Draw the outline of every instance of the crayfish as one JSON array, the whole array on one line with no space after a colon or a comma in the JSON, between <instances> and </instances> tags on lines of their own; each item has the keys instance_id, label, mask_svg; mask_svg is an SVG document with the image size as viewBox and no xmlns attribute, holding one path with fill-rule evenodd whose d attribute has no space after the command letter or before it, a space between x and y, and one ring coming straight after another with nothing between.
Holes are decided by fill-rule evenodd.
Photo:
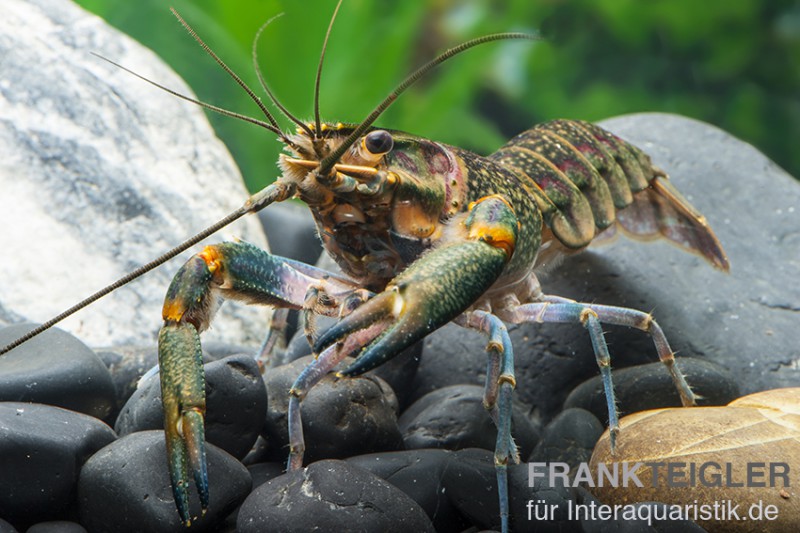
<instances>
[{"instance_id":1,"label":"crayfish","mask_svg":"<svg viewBox=\"0 0 800 533\"><path fill-rule=\"evenodd\" d=\"M319 113L319 63L313 122L302 122L275 100L258 70L261 85L280 110L298 126L295 133L285 133L258 97L175 12L179 20L210 56L247 91L266 117L264 121L223 110L146 81L204 107L254 123L274 133L286 145L278 163L283 173L275 182L250 197L239 210L3 349L4 353L115 288L147 272L241 216L294 197L309 206L324 247L343 271L334 273L268 253L243 241L206 246L181 267L167 291L158 343L168 461L175 501L182 520L189 525L188 480L192 476L204 510L209 501L204 435L205 396L200 333L208 327L220 298L302 311L316 359L300 374L289 393L290 469L302 468L304 446L299 403L315 384L349 355L356 359L338 374L353 377L376 367L450 321L486 334L489 361L483 402L498 427L495 457L503 532L508 530L507 464L520 461L511 433L512 391L516 387L513 350L505 323L562 322L583 324L591 338L606 393L612 446L619 429L610 369L610 355L601 330L603 323L633 327L649 334L685 405L694 405L695 396L678 367L664 333L650 314L631 309L578 302L543 293L536 275L544 270L556 270L561 259L586 248L596 237L621 229L636 236L665 238L705 258L716 268L728 270L727 256L703 216L689 204L642 151L599 127L582 121L556 120L527 129L488 157L398 131L372 127L386 108L406 89L435 66L472 47L494 41L535 37L516 33L493 34L471 40L441 54L409 76L359 124L322 122ZM318 335L313 328L315 314L339 318L334 326Z\"/></svg>"}]
</instances>

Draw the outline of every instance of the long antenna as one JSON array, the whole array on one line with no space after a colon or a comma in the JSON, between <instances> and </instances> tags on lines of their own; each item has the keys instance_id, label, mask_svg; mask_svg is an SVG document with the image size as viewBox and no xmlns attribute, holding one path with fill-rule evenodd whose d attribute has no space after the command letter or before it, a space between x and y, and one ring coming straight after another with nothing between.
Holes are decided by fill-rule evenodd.
<instances>
[{"instance_id":1,"label":"long antenna","mask_svg":"<svg viewBox=\"0 0 800 533\"><path fill-rule=\"evenodd\" d=\"M258 119L232 111L198 100L173 90L129 69L122 65L110 59L96 53L90 52L93 55L160 89L174 96L214 112L260 126L276 134L285 142L289 142L284 133L276 126Z\"/></svg>"},{"instance_id":2,"label":"long antenna","mask_svg":"<svg viewBox=\"0 0 800 533\"><path fill-rule=\"evenodd\" d=\"M61 321L106 295L154 269L248 213L257 211L276 201L281 201L289 197L294 191L294 185L281 182L275 182L249 198L242 206L225 217L160 256L154 260L143 265L42 324L19 338L0 348L0 355L4 354L45 331Z\"/></svg>"},{"instance_id":3,"label":"long antenna","mask_svg":"<svg viewBox=\"0 0 800 533\"><path fill-rule=\"evenodd\" d=\"M339 0L331 18L325 37L322 48L319 61L315 80L314 101L314 112L316 131L321 133L321 123L319 107L320 83L325 54L334 23L343 0Z\"/></svg>"},{"instance_id":4,"label":"long antenna","mask_svg":"<svg viewBox=\"0 0 800 533\"><path fill-rule=\"evenodd\" d=\"M279 129L279 126L272 114L267 109L261 100L237 74L220 59L217 55L199 36L195 31L180 15L173 7L169 9L181 24L209 56L213 58L234 81L245 91L261 110L270 122L275 128Z\"/></svg>"},{"instance_id":5,"label":"long antenna","mask_svg":"<svg viewBox=\"0 0 800 533\"><path fill-rule=\"evenodd\" d=\"M486 43L501 40L521 39L530 40L541 40L538 35L522 33L497 33L469 40L457 46L447 50L412 73L374 109L370 115L354 129L352 133L332 152L321 160L318 172L323 175L328 173L333 166L344 153L383 112L407 89L432 69L450 58L471 48Z\"/></svg>"},{"instance_id":6,"label":"long antenna","mask_svg":"<svg viewBox=\"0 0 800 533\"><path fill-rule=\"evenodd\" d=\"M265 78L259 65L258 60L257 45L261 35L268 25L283 14L278 14L266 21L258 30L254 38L252 46L252 54L253 64L260 84L262 88L267 94L275 106L290 120L306 131L310 138L314 138L314 132L303 121L296 117L284 106L280 103L271 90L266 82Z\"/></svg>"}]
</instances>

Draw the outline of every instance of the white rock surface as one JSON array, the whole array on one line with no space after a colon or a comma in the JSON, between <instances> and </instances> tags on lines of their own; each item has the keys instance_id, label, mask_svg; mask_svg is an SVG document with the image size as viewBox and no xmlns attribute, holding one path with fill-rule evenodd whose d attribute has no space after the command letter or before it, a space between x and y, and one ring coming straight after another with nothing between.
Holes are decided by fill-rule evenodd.
<instances>
[{"instance_id":1,"label":"white rock surface","mask_svg":"<svg viewBox=\"0 0 800 533\"><path fill-rule=\"evenodd\" d=\"M217 139L201 110L137 79L91 54L97 53L176 90L191 94L185 84L153 53L67 0L4 0L0 26L0 228L0 248L4 253L0 290L0 322L44 321L236 209L248 197L238 171L224 145ZM191 254L187 253L64 321L59 325L93 346L153 342L161 321L160 306L172 275ZM266 330L268 312L226 303L206 338L239 343L257 343ZM216 243L232 235L265 246L263 233L255 216L230 227L227 234L209 239Z\"/></svg>"}]
</instances>

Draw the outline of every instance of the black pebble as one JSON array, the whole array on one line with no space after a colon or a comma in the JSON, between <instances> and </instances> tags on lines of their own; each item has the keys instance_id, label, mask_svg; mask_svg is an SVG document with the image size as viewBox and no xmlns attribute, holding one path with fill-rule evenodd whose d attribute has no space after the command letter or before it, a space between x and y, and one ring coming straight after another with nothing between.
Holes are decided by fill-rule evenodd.
<instances>
[{"instance_id":1,"label":"black pebble","mask_svg":"<svg viewBox=\"0 0 800 533\"><path fill-rule=\"evenodd\" d=\"M496 475L492 452L475 448L453 452L443 477L443 486L454 506L475 525L481 528L500 530L499 500ZM509 464L508 471L510 529L515 532L535 531L540 532L554 532L575 531L579 525L568 519L567 512L569 501L575 501L571 489L557 483L551 488L546 478L534 478L534 487L529 487L529 471L528 464ZM545 521L535 519L533 515L529 516L528 501L533 501L542 508L546 506L556 506L556 511Z\"/></svg>"},{"instance_id":2,"label":"black pebble","mask_svg":"<svg viewBox=\"0 0 800 533\"><path fill-rule=\"evenodd\" d=\"M74 502L75 488L81 467L93 453L115 440L116 435L106 424L90 416L47 405L11 402L0 402L0 516L14 523L22 523L61 518Z\"/></svg>"},{"instance_id":3,"label":"black pebble","mask_svg":"<svg viewBox=\"0 0 800 533\"><path fill-rule=\"evenodd\" d=\"M471 525L455 508L450 502L441 482L444 471L449 462L451 452L447 450L422 449L361 455L349 458L347 462L369 471L400 489L421 506L431 520L437 532L442 533L463 531Z\"/></svg>"},{"instance_id":4,"label":"black pebble","mask_svg":"<svg viewBox=\"0 0 800 533\"><path fill-rule=\"evenodd\" d=\"M167 466L166 448L163 431L144 431L123 437L92 456L81 471L78 489L79 507L81 522L89 530L107 533L138 532L146 531L150 533L184 531L173 499ZM244 500L251 488L251 479L247 469L233 457L213 445L207 445L207 456L210 502L208 511L202 518L193 518L191 531L217 531L216 526ZM193 480L190 475L189 488L191 517L199 517L200 511Z\"/></svg>"},{"instance_id":5,"label":"black pebble","mask_svg":"<svg viewBox=\"0 0 800 533\"><path fill-rule=\"evenodd\" d=\"M660 361L611 371L619 416L650 409L682 406L677 391L665 366ZM698 405L725 405L739 396L739 387L729 371L718 364L705 359L691 358L678 358L677 362L693 391L700 396ZM600 376L597 376L582 383L571 392L565 402L565 408L578 407L590 411L602 421L608 421L608 410Z\"/></svg>"},{"instance_id":6,"label":"black pebble","mask_svg":"<svg viewBox=\"0 0 800 533\"><path fill-rule=\"evenodd\" d=\"M0 357L0 401L19 401L41 403L53 405L80 412L102 419L110 414L116 405L116 392L109 372L101 360L93 351L72 335L56 328L52 328ZM19 324L0 329L0 346L13 341L36 327L32 324Z\"/></svg>"},{"instance_id":7,"label":"black pebble","mask_svg":"<svg viewBox=\"0 0 800 533\"><path fill-rule=\"evenodd\" d=\"M591 413L583 409L575 408L568 408L563 411L552 420L544 429L540 440L528 458L528 462L563 462L569 464L573 468L582 462L588 462L591 457L595 445L605 429L601 422Z\"/></svg>"},{"instance_id":8,"label":"black pebble","mask_svg":"<svg viewBox=\"0 0 800 533\"><path fill-rule=\"evenodd\" d=\"M329 374L309 392L301 405L306 450L305 455L306 463L329 458L342 458L365 453L403 449L402 437L398 428L396 415L397 403L394 394L386 383L374 376L362 376L354 378L336 378L333 374ZM269 398L269 406L265 428L265 436L270 444L269 459L277 461L285 461L288 455L287 413L290 388L296 378L312 359L307 357L282 366L269 369L265 376Z\"/></svg>"},{"instance_id":9,"label":"black pebble","mask_svg":"<svg viewBox=\"0 0 800 533\"><path fill-rule=\"evenodd\" d=\"M240 508L237 521L237 533L260 533L264 531L279 531L284 533L318 531L352 531L396 533L435 531L424 511L409 497L399 489L367 471L338 460L324 460L312 464L304 469L282 475L269 481L253 491Z\"/></svg>"},{"instance_id":10,"label":"black pebble","mask_svg":"<svg viewBox=\"0 0 800 533\"><path fill-rule=\"evenodd\" d=\"M483 388L475 385L453 385L430 393L415 402L400 416L399 425L407 449L432 448L443 448L453 450L468 448L482 448L493 451L496 445L497 431L489 414L483 406ZM526 417L526 409L515 401L512 405L512 436L520 450L520 455L523 459L529 454L539 437L538 431L532 422Z\"/></svg>"},{"instance_id":11,"label":"black pebble","mask_svg":"<svg viewBox=\"0 0 800 533\"><path fill-rule=\"evenodd\" d=\"M245 355L238 355L205 364L207 405L206 420L206 439L239 459L244 458L250 450L263 426L263 421L267 411L267 397L264 383L255 360ZM160 379L154 375L138 390L131 397L118 416L115 428L120 435L151 429L163 429L163 416Z\"/></svg>"}]
</instances>

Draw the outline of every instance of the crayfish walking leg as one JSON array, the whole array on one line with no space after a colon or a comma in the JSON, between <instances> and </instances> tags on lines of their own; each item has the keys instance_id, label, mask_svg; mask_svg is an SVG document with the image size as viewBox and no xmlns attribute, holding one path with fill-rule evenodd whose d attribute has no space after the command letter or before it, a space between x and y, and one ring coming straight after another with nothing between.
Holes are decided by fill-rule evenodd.
<instances>
[{"instance_id":1,"label":"crayfish walking leg","mask_svg":"<svg viewBox=\"0 0 800 533\"><path fill-rule=\"evenodd\" d=\"M511 314L511 321L515 323L529 322L550 323L580 323L587 329L600 370L607 401L611 446L613 451L619 429L619 425L614 396L610 364L610 355L600 324L622 325L639 329L649 334L653 340L660 360L667 368L678 392L683 406L696 406L696 397L676 363L673 352L661 328L650 314L637 310L620 307L576 302L558 297L544 296L545 301L519 305Z\"/></svg>"},{"instance_id":2,"label":"crayfish walking leg","mask_svg":"<svg viewBox=\"0 0 800 533\"><path fill-rule=\"evenodd\" d=\"M478 310L462 315L456 322L460 325L481 331L489 337L486 350L489 354L483 404L491 415L498 430L494 459L498 484L501 525L501 531L509 531L509 502L507 472L509 460L519 464L520 460L517 447L513 440L511 433L512 405L512 394L516 384L514 372L514 363L513 348L505 324L497 317L487 312Z\"/></svg>"}]
</instances>

